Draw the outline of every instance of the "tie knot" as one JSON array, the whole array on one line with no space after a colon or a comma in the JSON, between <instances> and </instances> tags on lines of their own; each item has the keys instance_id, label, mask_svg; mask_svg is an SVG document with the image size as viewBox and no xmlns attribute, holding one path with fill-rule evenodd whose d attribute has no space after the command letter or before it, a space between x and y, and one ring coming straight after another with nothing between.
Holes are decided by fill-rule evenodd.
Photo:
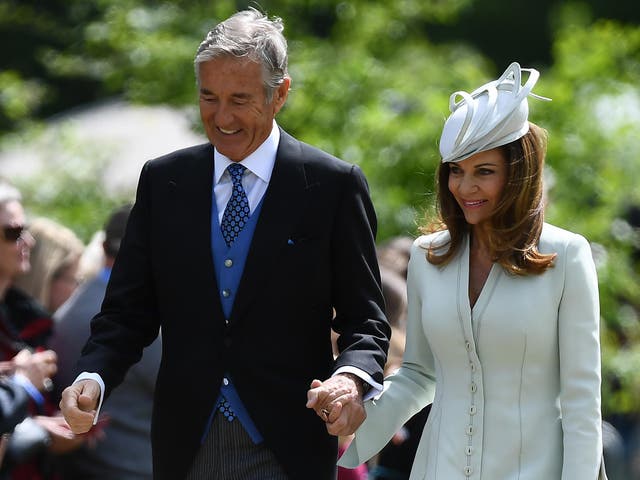
<instances>
[{"instance_id":1,"label":"tie knot","mask_svg":"<svg viewBox=\"0 0 640 480\"><path fill-rule=\"evenodd\" d=\"M237 163L233 163L228 166L227 169L231 177L232 181L234 185L241 182L242 177L246 167L241 164Z\"/></svg>"}]
</instances>

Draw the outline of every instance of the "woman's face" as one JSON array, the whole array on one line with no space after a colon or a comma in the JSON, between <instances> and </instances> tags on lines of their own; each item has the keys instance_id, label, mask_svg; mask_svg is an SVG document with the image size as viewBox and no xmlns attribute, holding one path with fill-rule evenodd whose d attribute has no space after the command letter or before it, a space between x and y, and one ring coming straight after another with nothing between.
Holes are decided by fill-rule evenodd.
<instances>
[{"instance_id":1,"label":"woman's face","mask_svg":"<svg viewBox=\"0 0 640 480\"><path fill-rule=\"evenodd\" d=\"M15 237L20 228L25 226L25 215L22 205L17 201L10 201L0 207L0 278L11 280L17 276L27 272L30 268L30 253L36 241L27 230L23 230L19 237Z\"/></svg>"},{"instance_id":2,"label":"woman's face","mask_svg":"<svg viewBox=\"0 0 640 480\"><path fill-rule=\"evenodd\" d=\"M460 162L450 163L449 170L448 187L464 214L466 221L471 225L477 225L491 218L499 202L507 180L507 171L505 154L502 149L497 148L478 153Z\"/></svg>"}]
</instances>

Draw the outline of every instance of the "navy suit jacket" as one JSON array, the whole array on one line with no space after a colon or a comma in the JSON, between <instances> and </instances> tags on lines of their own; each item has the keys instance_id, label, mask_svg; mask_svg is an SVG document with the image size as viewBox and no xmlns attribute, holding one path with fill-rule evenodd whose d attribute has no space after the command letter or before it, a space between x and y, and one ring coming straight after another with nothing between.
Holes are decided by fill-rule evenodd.
<instances>
[{"instance_id":1,"label":"navy suit jacket","mask_svg":"<svg viewBox=\"0 0 640 480\"><path fill-rule=\"evenodd\" d=\"M100 313L92 321L92 333L78 364L78 371L97 371L105 381L107 394L120 383L128 367L139 359L143 347L151 343L162 326L163 354L156 387L152 431L155 479L184 479L194 458L219 391L223 372L229 372L241 397L267 444L292 479L333 479L338 445L314 411L305 407L307 391L312 378L326 379L343 364L358 367L381 383L390 330L385 317L375 250L376 217L361 170L299 141L282 131L276 160L228 325L222 312L211 254L211 204L213 196L213 146L207 143L175 152L146 163L141 173L136 199ZM340 334L340 354L334 362L330 339L330 328Z\"/></svg>"}]
</instances>

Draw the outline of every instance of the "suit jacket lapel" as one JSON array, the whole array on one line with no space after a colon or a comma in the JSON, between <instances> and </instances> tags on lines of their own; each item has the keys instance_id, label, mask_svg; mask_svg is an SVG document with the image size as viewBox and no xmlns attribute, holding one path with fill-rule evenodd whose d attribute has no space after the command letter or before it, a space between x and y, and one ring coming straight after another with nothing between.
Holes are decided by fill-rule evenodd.
<instances>
[{"instance_id":1,"label":"suit jacket lapel","mask_svg":"<svg viewBox=\"0 0 640 480\"><path fill-rule=\"evenodd\" d=\"M179 177L170 180L169 185L173 182L175 215L183 221L185 249L196 259L198 267L193 270L197 278L192 278L193 284L201 286L206 293L203 297L196 295L203 302L209 302L205 299L211 299L210 307L218 318L223 318L222 307L218 293L218 287L215 274L211 246L211 223L213 192L213 168L214 158L212 144L206 144L193 153L193 157L183 159Z\"/></svg>"},{"instance_id":2,"label":"suit jacket lapel","mask_svg":"<svg viewBox=\"0 0 640 480\"><path fill-rule=\"evenodd\" d=\"M240 318L254 299L255 295L263 289L259 287L268 281L268 273L277 266L278 250L285 248L305 207L305 193L308 187L305 175L305 167L301 157L300 143L281 129L281 137L275 164L269 185L264 197L261 212L255 230L242 277L234 303L231 319Z\"/></svg>"}]
</instances>

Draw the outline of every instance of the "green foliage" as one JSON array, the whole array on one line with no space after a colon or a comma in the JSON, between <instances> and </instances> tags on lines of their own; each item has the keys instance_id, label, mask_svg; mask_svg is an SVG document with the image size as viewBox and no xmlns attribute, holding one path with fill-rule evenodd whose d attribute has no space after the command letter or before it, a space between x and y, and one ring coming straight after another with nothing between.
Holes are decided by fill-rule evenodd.
<instances>
[{"instance_id":1,"label":"green foliage","mask_svg":"<svg viewBox=\"0 0 640 480\"><path fill-rule=\"evenodd\" d=\"M5 118L14 124L18 124L30 118L41 101L45 93L45 89L40 84L37 80L23 80L17 71L0 71L0 111Z\"/></svg>"},{"instance_id":2,"label":"green foliage","mask_svg":"<svg viewBox=\"0 0 640 480\"><path fill-rule=\"evenodd\" d=\"M603 407L605 412L636 412L640 380L635 367L640 357L640 271L637 257L640 247L637 224L635 232L625 214L629 207L640 205L640 191L636 180L640 177L640 95L636 86L640 83L640 28L622 25L609 21L597 21L587 25L570 24L566 29L558 31L554 49L555 61L552 69L542 77L538 92L554 99L548 106L537 103L532 106L533 117L550 131L548 162L556 179L548 214L550 221L583 234L593 242L599 273L603 339Z\"/></svg>"},{"instance_id":3,"label":"green foliage","mask_svg":"<svg viewBox=\"0 0 640 480\"><path fill-rule=\"evenodd\" d=\"M106 192L95 180L97 172L84 178L69 170L59 172L55 175L38 175L26 182L21 182L17 184L28 201L27 205L30 217L44 216L55 220L72 229L86 244L95 232L103 228L105 220L114 209L127 202L132 202L131 195L125 194L113 195Z\"/></svg>"},{"instance_id":4,"label":"green foliage","mask_svg":"<svg viewBox=\"0 0 640 480\"><path fill-rule=\"evenodd\" d=\"M79 137L71 126L46 131L33 127L24 131L22 135L15 135L4 140L5 148L18 146L36 139L39 146L38 154L47 159L46 168L42 170L36 170L34 174L14 181L17 187L21 190L29 217L45 216L53 219L71 228L84 242L88 242L94 233L102 228L105 220L114 208L124 203L133 201L133 192L127 191L107 190L104 179L110 160L110 152L99 148Z\"/></svg>"}]
</instances>

